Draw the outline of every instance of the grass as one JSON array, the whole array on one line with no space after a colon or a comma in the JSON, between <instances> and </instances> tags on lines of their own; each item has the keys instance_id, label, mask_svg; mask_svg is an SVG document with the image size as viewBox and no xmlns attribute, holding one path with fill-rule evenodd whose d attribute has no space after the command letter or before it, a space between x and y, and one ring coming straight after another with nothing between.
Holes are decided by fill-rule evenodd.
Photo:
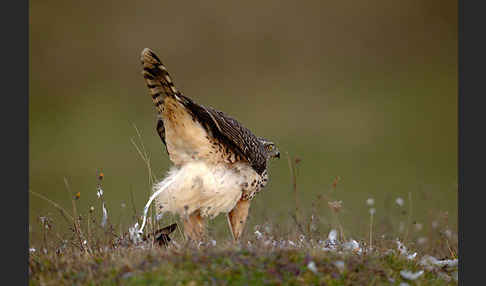
<instances>
[{"instance_id":1,"label":"grass","mask_svg":"<svg viewBox=\"0 0 486 286\"><path fill-rule=\"evenodd\" d=\"M277 250L260 246L256 249L241 247L222 246L216 247L184 248L180 249L142 248L129 247L88 255L75 251L60 255L55 253L31 257L30 261L31 285L177 285L269 285L380 285L384 284L391 285L407 282L413 285L457 285L452 278L448 283L438 273L449 273L441 270L427 272L416 280L410 282L399 275L401 270L419 271L422 267L415 261L411 261L395 253L384 254L374 253L363 255L329 253L310 248ZM312 261L315 265L315 272L308 266ZM343 266L339 267L336 261L340 261Z\"/></svg>"},{"instance_id":2,"label":"grass","mask_svg":"<svg viewBox=\"0 0 486 286\"><path fill-rule=\"evenodd\" d=\"M295 210L290 212L288 219L292 227L286 228L279 224L277 218L268 218L265 224L246 229L240 243L233 243L229 235L222 235L210 230L205 241L198 244L185 241L180 228L172 234L172 241L164 247L155 242L151 234L162 227L161 222L156 220L153 211L147 222L146 232L142 241L136 241L126 225L140 224L140 214L133 207L133 221L115 225L107 218L107 214L96 215L91 208L82 214L76 207L78 195L72 196L67 179L65 185L72 202L72 214L62 206L42 195L31 192L59 210L69 225L69 232L59 229L60 224L45 216L39 218L40 239L31 238L29 264L29 285L402 285L457 285L457 266L445 266L426 264L425 259L430 256L440 259L457 259L457 236L448 229L447 216L432 219L428 224L432 225L428 232L421 232L422 225L412 221L412 196L408 196L406 218L398 217L391 220L400 222L398 227L390 226L389 221L374 220L374 202L367 202L370 209L368 233L355 241L341 223L340 216L343 209L343 202L336 199L336 190L341 178L335 177L328 191L319 195L308 209L300 204L297 180L299 159L288 156L291 183L295 198ZM143 146L139 147L132 141L147 167L150 182L154 180L150 165L150 159ZM414 273L425 272L416 279L407 278L405 271ZM98 178L97 191L102 190L102 174ZM105 201L102 192L97 196L104 209ZM326 216L330 216L329 224L320 223ZM334 229L336 239L327 235ZM329 212L324 216L320 210L327 208ZM400 209L404 203L403 198L396 207ZM404 247L400 246L397 240L403 242Z\"/></svg>"},{"instance_id":3,"label":"grass","mask_svg":"<svg viewBox=\"0 0 486 286\"><path fill-rule=\"evenodd\" d=\"M419 258L409 259L395 248L386 246L385 241L370 251L363 248L361 254L351 250L324 250L323 242L305 238L290 240L274 240L272 235L265 233L259 238L255 237L237 245L227 240L214 244L195 245L189 242L170 244L167 248L158 246L149 240L137 245L127 241L114 240L91 247L88 253L84 252L74 243L67 243L56 249L48 247L30 254L29 265L30 285L223 285L384 285L397 285L402 282L412 285L458 285L452 277L457 268L443 268L437 267L427 271L416 280L408 280L401 276L401 270L416 272L424 269Z\"/></svg>"}]
</instances>

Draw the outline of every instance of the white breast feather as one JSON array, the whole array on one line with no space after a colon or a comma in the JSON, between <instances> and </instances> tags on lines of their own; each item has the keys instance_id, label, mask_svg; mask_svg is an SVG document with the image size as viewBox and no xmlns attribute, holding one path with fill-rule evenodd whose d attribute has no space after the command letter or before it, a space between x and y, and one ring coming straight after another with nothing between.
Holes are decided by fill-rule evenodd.
<instances>
[{"instance_id":1,"label":"white breast feather","mask_svg":"<svg viewBox=\"0 0 486 286\"><path fill-rule=\"evenodd\" d=\"M166 188L156 198L156 205L157 213L171 212L184 216L188 215L197 210L200 210L202 216L216 217L220 212L226 213L232 210L241 197L242 193L242 184L247 181L247 178L253 177L256 173L247 164L237 163L235 168L228 169L227 165L221 164L214 165L199 161L195 161L184 164L181 168L172 168L165 179L154 186L154 192L158 191L162 188ZM170 185L166 186L168 181Z\"/></svg>"}]
</instances>

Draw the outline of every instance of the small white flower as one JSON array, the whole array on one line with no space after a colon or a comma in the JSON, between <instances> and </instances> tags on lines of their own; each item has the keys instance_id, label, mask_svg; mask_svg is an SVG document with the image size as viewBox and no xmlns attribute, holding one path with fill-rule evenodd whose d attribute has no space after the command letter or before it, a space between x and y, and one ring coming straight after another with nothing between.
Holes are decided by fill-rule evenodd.
<instances>
[{"instance_id":1,"label":"small white flower","mask_svg":"<svg viewBox=\"0 0 486 286\"><path fill-rule=\"evenodd\" d=\"M405 270L401 270L403 271L400 271L400 275L405 279L411 280L415 280L419 277L425 272L422 270L419 271L414 273L410 271Z\"/></svg>"},{"instance_id":2,"label":"small white flower","mask_svg":"<svg viewBox=\"0 0 486 286\"><path fill-rule=\"evenodd\" d=\"M101 198L103 195L103 190L99 187L98 186L97 194L98 198Z\"/></svg>"},{"instance_id":3,"label":"small white flower","mask_svg":"<svg viewBox=\"0 0 486 286\"><path fill-rule=\"evenodd\" d=\"M409 286L409 284L405 282L402 282L398 285L401 286Z\"/></svg>"},{"instance_id":4,"label":"small white flower","mask_svg":"<svg viewBox=\"0 0 486 286\"><path fill-rule=\"evenodd\" d=\"M132 242L136 244L137 243L142 241L139 230L139 225L137 221L134 226L130 227L129 228L129 237Z\"/></svg>"},{"instance_id":5,"label":"small white flower","mask_svg":"<svg viewBox=\"0 0 486 286\"><path fill-rule=\"evenodd\" d=\"M453 237L452 236L452 234L451 230L447 229L444 231L444 234L449 238Z\"/></svg>"},{"instance_id":6,"label":"small white flower","mask_svg":"<svg viewBox=\"0 0 486 286\"><path fill-rule=\"evenodd\" d=\"M122 202L121 204L121 208L125 208L126 206L126 204Z\"/></svg>"},{"instance_id":7,"label":"small white flower","mask_svg":"<svg viewBox=\"0 0 486 286\"><path fill-rule=\"evenodd\" d=\"M304 243L305 239L305 236L304 235L300 235L299 237L299 241L302 243Z\"/></svg>"},{"instance_id":8,"label":"small white flower","mask_svg":"<svg viewBox=\"0 0 486 286\"><path fill-rule=\"evenodd\" d=\"M438 226L438 222L437 221L433 221L432 224L432 228L436 229Z\"/></svg>"},{"instance_id":9,"label":"small white flower","mask_svg":"<svg viewBox=\"0 0 486 286\"><path fill-rule=\"evenodd\" d=\"M333 229L329 232L328 236L328 240L331 241L336 241L337 239L337 231L334 229Z\"/></svg>"},{"instance_id":10,"label":"small white flower","mask_svg":"<svg viewBox=\"0 0 486 286\"><path fill-rule=\"evenodd\" d=\"M47 230L49 227L49 218L44 216L41 216L40 219L42 224L46 226L45 227Z\"/></svg>"},{"instance_id":11,"label":"small white flower","mask_svg":"<svg viewBox=\"0 0 486 286\"><path fill-rule=\"evenodd\" d=\"M408 260L412 260L417 256L417 252L415 252L412 254L407 255L407 258Z\"/></svg>"},{"instance_id":12,"label":"small white flower","mask_svg":"<svg viewBox=\"0 0 486 286\"><path fill-rule=\"evenodd\" d=\"M369 209L370 215L374 215L376 211L376 209L375 208L371 208Z\"/></svg>"},{"instance_id":13,"label":"small white flower","mask_svg":"<svg viewBox=\"0 0 486 286\"><path fill-rule=\"evenodd\" d=\"M398 249L400 254L406 256L408 260L414 260L417 255L417 253L416 252L411 254L410 255L406 247L406 246L397 239L396 241Z\"/></svg>"},{"instance_id":14,"label":"small white flower","mask_svg":"<svg viewBox=\"0 0 486 286\"><path fill-rule=\"evenodd\" d=\"M394 250L390 249L386 249L388 250L385 250L383 254L386 255L390 255L394 253Z\"/></svg>"},{"instance_id":15,"label":"small white flower","mask_svg":"<svg viewBox=\"0 0 486 286\"><path fill-rule=\"evenodd\" d=\"M338 269L341 273L345 268L345 263L343 261L339 260L340 261L335 261L334 264Z\"/></svg>"},{"instance_id":16,"label":"small white flower","mask_svg":"<svg viewBox=\"0 0 486 286\"><path fill-rule=\"evenodd\" d=\"M83 245L86 245L87 244L87 240L84 240L83 243Z\"/></svg>"},{"instance_id":17,"label":"small white flower","mask_svg":"<svg viewBox=\"0 0 486 286\"><path fill-rule=\"evenodd\" d=\"M439 260L433 256L427 255L421 259L420 264L423 266L428 267L426 268L430 269L434 268L430 266L432 266L441 268L445 266L446 267L456 267L458 264L458 259L448 260Z\"/></svg>"},{"instance_id":18,"label":"small white flower","mask_svg":"<svg viewBox=\"0 0 486 286\"><path fill-rule=\"evenodd\" d=\"M396 205L397 203L400 207L403 206L404 202L403 198L399 197L398 197L395 202L396 202Z\"/></svg>"},{"instance_id":19,"label":"small white flower","mask_svg":"<svg viewBox=\"0 0 486 286\"><path fill-rule=\"evenodd\" d=\"M324 246L323 250L327 251L336 249L338 243L337 238L337 231L333 229L329 232L328 237L328 239L324 242Z\"/></svg>"},{"instance_id":20,"label":"small white flower","mask_svg":"<svg viewBox=\"0 0 486 286\"><path fill-rule=\"evenodd\" d=\"M289 239L288 241L282 240L281 243L280 248L287 248L295 246L291 244Z\"/></svg>"},{"instance_id":21,"label":"small white flower","mask_svg":"<svg viewBox=\"0 0 486 286\"><path fill-rule=\"evenodd\" d=\"M406 246L399 240L397 239L396 241L397 247L400 253L400 254L405 255L409 254L408 253Z\"/></svg>"},{"instance_id":22,"label":"small white flower","mask_svg":"<svg viewBox=\"0 0 486 286\"><path fill-rule=\"evenodd\" d=\"M368 206L373 206L375 201L374 200L373 198L368 198L366 202Z\"/></svg>"},{"instance_id":23,"label":"small white flower","mask_svg":"<svg viewBox=\"0 0 486 286\"><path fill-rule=\"evenodd\" d=\"M32 253L33 253L37 250L34 248L29 248L29 252Z\"/></svg>"},{"instance_id":24,"label":"small white flower","mask_svg":"<svg viewBox=\"0 0 486 286\"><path fill-rule=\"evenodd\" d=\"M312 231L316 231L317 230L317 226L313 223L311 223L310 226L310 230Z\"/></svg>"},{"instance_id":25,"label":"small white flower","mask_svg":"<svg viewBox=\"0 0 486 286\"><path fill-rule=\"evenodd\" d=\"M425 237L420 237L417 239L417 243L421 245L426 243L428 239Z\"/></svg>"},{"instance_id":26,"label":"small white flower","mask_svg":"<svg viewBox=\"0 0 486 286\"><path fill-rule=\"evenodd\" d=\"M415 226L416 231L418 231L422 230L423 226L421 223L416 223Z\"/></svg>"},{"instance_id":27,"label":"small white flower","mask_svg":"<svg viewBox=\"0 0 486 286\"><path fill-rule=\"evenodd\" d=\"M259 231L257 230L253 233L256 235L257 239L261 239L262 237L262 233Z\"/></svg>"},{"instance_id":28,"label":"small white flower","mask_svg":"<svg viewBox=\"0 0 486 286\"><path fill-rule=\"evenodd\" d=\"M278 241L274 240L272 240L272 245L273 247L277 247L278 245Z\"/></svg>"},{"instance_id":29,"label":"small white flower","mask_svg":"<svg viewBox=\"0 0 486 286\"><path fill-rule=\"evenodd\" d=\"M345 243L344 243L343 247L345 250L349 250L354 252L358 254L361 254L362 250L360 247L358 242L353 239L351 239L351 240Z\"/></svg>"},{"instance_id":30,"label":"small white flower","mask_svg":"<svg viewBox=\"0 0 486 286\"><path fill-rule=\"evenodd\" d=\"M315 274L318 274L318 271L316 265L314 261L310 261L307 266L307 268Z\"/></svg>"}]
</instances>

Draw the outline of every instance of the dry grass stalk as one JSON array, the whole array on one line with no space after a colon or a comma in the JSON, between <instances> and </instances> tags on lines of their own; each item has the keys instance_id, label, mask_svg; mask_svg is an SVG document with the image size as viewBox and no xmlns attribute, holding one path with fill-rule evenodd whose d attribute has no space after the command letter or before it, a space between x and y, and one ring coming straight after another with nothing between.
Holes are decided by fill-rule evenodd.
<instances>
[{"instance_id":1,"label":"dry grass stalk","mask_svg":"<svg viewBox=\"0 0 486 286\"><path fill-rule=\"evenodd\" d=\"M407 226L405 235L404 239L404 243L407 243L408 236L409 234L409 230L411 225L412 209L412 193L410 192L408 192L409 206L409 210L407 220Z\"/></svg>"},{"instance_id":2,"label":"dry grass stalk","mask_svg":"<svg viewBox=\"0 0 486 286\"><path fill-rule=\"evenodd\" d=\"M296 163L295 165L294 161L287 151L288 164L291 176L293 190L295 203L295 219L298 225L299 219L299 200L297 190L296 168ZM300 159L298 159L299 161L300 163Z\"/></svg>"},{"instance_id":3,"label":"dry grass stalk","mask_svg":"<svg viewBox=\"0 0 486 286\"><path fill-rule=\"evenodd\" d=\"M69 224L73 221L74 221L73 217L63 208L58 204L51 200L41 194L35 192L31 190L29 190L30 193L46 201L52 205L57 209L59 210L62 216L66 219ZM72 221L69 221L70 220Z\"/></svg>"},{"instance_id":4,"label":"dry grass stalk","mask_svg":"<svg viewBox=\"0 0 486 286\"><path fill-rule=\"evenodd\" d=\"M66 178L64 178L64 181L68 195L69 196L72 203L73 215L74 221L73 226L74 224L74 230L77 236L79 244L80 249L86 253L88 252L88 250L89 246L85 247L85 246L83 238L84 236L81 228L78 214L75 201L74 200L71 195L72 193L69 186L68 182Z\"/></svg>"},{"instance_id":5,"label":"dry grass stalk","mask_svg":"<svg viewBox=\"0 0 486 286\"><path fill-rule=\"evenodd\" d=\"M147 169L149 185L152 186L156 183L157 179L152 170L151 165L150 157L143 143L142 137L140 132L136 125L133 125L136 131L140 146L137 144L133 138L130 139L135 148L145 164ZM158 228L162 228L159 222L156 218L155 208L151 208L151 221L150 226L146 229L151 229L150 233L154 234ZM136 215L135 205L134 204L133 193L131 190L131 195L133 208ZM182 236L182 231L178 223L177 226L178 231ZM151 189L150 187L147 198L151 196ZM174 220L173 216L171 215L172 220ZM138 215L137 218L138 221Z\"/></svg>"},{"instance_id":6,"label":"dry grass stalk","mask_svg":"<svg viewBox=\"0 0 486 286\"><path fill-rule=\"evenodd\" d=\"M130 139L132 144L133 144L146 166L148 174L148 182L151 187L155 182L157 180L152 171L150 157L143 143L142 137L140 132L136 126L135 123L133 126L137 134L137 136L139 140L140 148L137 144L133 138ZM154 209L152 208L151 214L151 218L155 221L155 217L156 217ZM154 233L156 228L155 224L151 224L151 233ZM151 195L151 189L148 190L148 195L146 196L150 197Z\"/></svg>"}]
</instances>

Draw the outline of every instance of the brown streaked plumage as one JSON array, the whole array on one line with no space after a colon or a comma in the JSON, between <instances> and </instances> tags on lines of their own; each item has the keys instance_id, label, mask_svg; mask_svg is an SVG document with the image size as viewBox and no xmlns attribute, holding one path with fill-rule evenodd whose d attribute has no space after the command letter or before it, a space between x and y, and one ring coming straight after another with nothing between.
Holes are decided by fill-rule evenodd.
<instances>
[{"instance_id":1,"label":"brown streaked plumage","mask_svg":"<svg viewBox=\"0 0 486 286\"><path fill-rule=\"evenodd\" d=\"M169 211L183 216L185 235L192 239L201 239L204 234L204 218L217 216L220 212L227 213L234 240L239 240L247 218L251 200L268 182L267 164L270 158L279 157L279 153L274 143L256 136L239 122L221 111L198 104L178 91L166 68L155 54L150 49L144 49L141 57L144 78L153 102L160 117L156 129L174 166L164 180L155 185L155 190L159 193L156 199L158 204L157 211L163 213Z\"/></svg>"}]
</instances>

